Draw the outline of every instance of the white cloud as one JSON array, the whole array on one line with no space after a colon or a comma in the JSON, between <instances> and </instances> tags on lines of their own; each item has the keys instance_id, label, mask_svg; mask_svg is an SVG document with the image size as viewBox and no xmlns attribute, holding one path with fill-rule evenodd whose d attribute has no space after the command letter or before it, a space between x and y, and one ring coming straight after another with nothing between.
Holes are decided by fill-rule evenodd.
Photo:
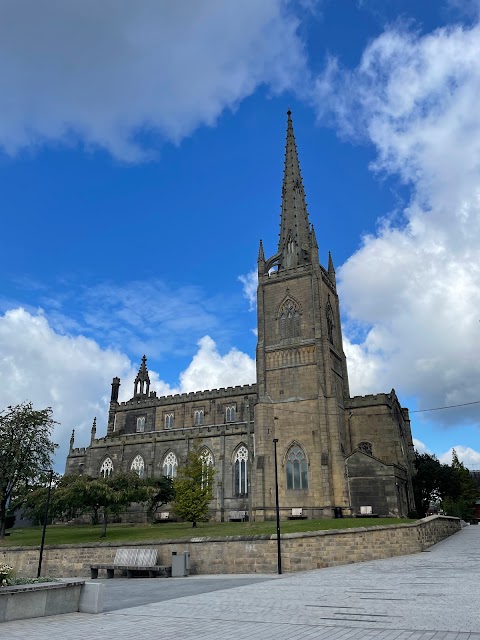
<instances>
[{"instance_id":1,"label":"white cloud","mask_svg":"<svg viewBox=\"0 0 480 640\"><path fill-rule=\"evenodd\" d=\"M243 296L247 299L249 303L249 308L251 312L256 309L257 296L258 278L258 273L257 269L253 269L253 270L244 275L238 276L238 280L243 284Z\"/></svg>"},{"instance_id":2,"label":"white cloud","mask_svg":"<svg viewBox=\"0 0 480 640\"><path fill-rule=\"evenodd\" d=\"M423 454L425 453L430 454L432 453L424 443L419 440L415 438L413 438L413 444L415 449L419 454Z\"/></svg>"},{"instance_id":3,"label":"white cloud","mask_svg":"<svg viewBox=\"0 0 480 640\"><path fill-rule=\"evenodd\" d=\"M424 36L404 31L388 30L365 49L359 68L351 72L341 70L336 61L331 61L316 86L316 97L344 135L363 135L374 144L378 154L372 169L397 177L411 189L411 199L403 212L402 220L383 220L376 233L365 237L359 250L339 269L341 298L347 314L346 335L354 342L361 331L365 336L359 344L346 346L352 362L351 386L354 393L387 391L394 385L401 393L417 397L420 409L480 400L480 360L476 355L480 334L480 124L478 114L480 95L480 25L468 29L459 27L439 30ZM475 422L474 410L457 410L436 412L435 418L445 423Z\"/></svg>"},{"instance_id":4,"label":"white cloud","mask_svg":"<svg viewBox=\"0 0 480 640\"><path fill-rule=\"evenodd\" d=\"M35 0L19 0L1 5L0 18L0 145L8 154L49 141L71 143L79 139L86 145L100 146L122 160L137 161L149 154L134 135L150 132L176 143L201 124L212 125L225 108L233 108L263 83L276 93L294 87L305 70L303 46L296 31L299 23L293 12L294 3L286 0L227 2L223 0L184 0L180 2L113 0L76 0L66 3L62 0L40 3Z\"/></svg>"},{"instance_id":5,"label":"white cloud","mask_svg":"<svg viewBox=\"0 0 480 640\"><path fill-rule=\"evenodd\" d=\"M185 392L202 389L216 388L254 383L256 379L255 361L249 356L234 348L223 356L219 352L214 342L208 335L199 340L199 350L186 370L180 374L181 390Z\"/></svg>"},{"instance_id":6,"label":"white cloud","mask_svg":"<svg viewBox=\"0 0 480 640\"><path fill-rule=\"evenodd\" d=\"M461 445L457 445L449 449L444 453L439 456L440 462L447 464L452 464L452 452L454 448L460 462L463 462L466 467L470 469L476 469L480 468L480 452L476 451L468 446Z\"/></svg>"},{"instance_id":7,"label":"white cloud","mask_svg":"<svg viewBox=\"0 0 480 640\"><path fill-rule=\"evenodd\" d=\"M0 316L0 378L2 382L0 389L0 408L30 400L37 409L52 406L54 418L60 423L55 429L53 439L61 445L56 457L56 469L63 472L71 430L75 428L75 447L88 445L93 417L97 417L98 430L97 437L105 434L112 377L117 376L121 377L120 400L125 401L133 396L133 384L138 368L138 363L133 364L125 354L111 349L102 349L94 340L79 336L62 335L56 332L41 313L35 315L17 307ZM198 350L186 370L180 374L180 384L174 387L160 379L157 372L149 368L151 389L162 395L255 382L255 362L246 354L234 349L222 356L211 338L206 336L199 341Z\"/></svg>"}]
</instances>

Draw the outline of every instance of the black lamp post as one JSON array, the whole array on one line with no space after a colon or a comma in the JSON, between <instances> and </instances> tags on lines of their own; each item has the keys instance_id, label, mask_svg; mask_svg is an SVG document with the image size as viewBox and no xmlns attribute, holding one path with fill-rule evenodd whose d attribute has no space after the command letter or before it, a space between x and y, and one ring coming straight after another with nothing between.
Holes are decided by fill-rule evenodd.
<instances>
[{"instance_id":1,"label":"black lamp post","mask_svg":"<svg viewBox=\"0 0 480 640\"><path fill-rule=\"evenodd\" d=\"M40 548L39 563L38 562L37 578L41 577L41 572L43 555L45 540L46 531L48 516L51 494L51 490L53 478L53 469L46 470L49 474L49 480L47 498L45 509L42 536Z\"/></svg>"},{"instance_id":2,"label":"black lamp post","mask_svg":"<svg viewBox=\"0 0 480 640\"><path fill-rule=\"evenodd\" d=\"M276 510L276 519L277 541L277 560L278 574L282 574L281 551L280 528L279 496L278 487L278 478L277 455L277 448L278 438L274 438L273 441L274 445L275 479Z\"/></svg>"}]
</instances>

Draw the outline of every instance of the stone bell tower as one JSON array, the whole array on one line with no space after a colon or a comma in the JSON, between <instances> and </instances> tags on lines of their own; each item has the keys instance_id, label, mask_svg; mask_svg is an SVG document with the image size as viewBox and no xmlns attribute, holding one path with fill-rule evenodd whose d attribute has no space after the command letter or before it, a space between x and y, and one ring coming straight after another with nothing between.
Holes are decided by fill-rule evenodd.
<instances>
[{"instance_id":1,"label":"stone bell tower","mask_svg":"<svg viewBox=\"0 0 480 640\"><path fill-rule=\"evenodd\" d=\"M253 498L254 514L257 519L273 518L275 505L275 489L273 439L278 438L277 457L280 504L285 516L294 508L303 508L309 517L331 517L334 507L350 508L344 458L349 452L344 403L349 397L346 361L343 350L339 307L333 262L330 254L327 270L320 265L315 231L309 220L290 110L288 115L279 243L276 254L266 259L261 241L258 259L258 320L257 369L258 403L255 408L255 455L253 467L255 492Z\"/></svg>"}]
</instances>

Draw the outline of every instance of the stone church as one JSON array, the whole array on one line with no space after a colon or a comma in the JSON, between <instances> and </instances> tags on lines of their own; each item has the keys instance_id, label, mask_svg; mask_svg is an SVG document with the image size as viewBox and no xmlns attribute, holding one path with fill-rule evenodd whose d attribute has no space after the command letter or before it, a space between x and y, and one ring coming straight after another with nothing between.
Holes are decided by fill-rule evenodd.
<instances>
[{"instance_id":1,"label":"stone church","mask_svg":"<svg viewBox=\"0 0 480 640\"><path fill-rule=\"evenodd\" d=\"M211 516L221 521L230 519L232 512L242 511L255 521L275 518L275 447L277 452L279 501L282 518L300 514L309 518L330 517L334 514L354 515L371 512L378 515L405 516L414 508L412 482L414 452L408 410L402 407L395 392L350 397L346 357L343 350L340 312L334 265L330 253L326 269L319 262L319 251L314 229L309 220L290 111L288 113L285 162L282 190L281 227L277 253L265 258L261 240L258 255L258 342L256 352L257 384L208 390L162 397L151 391L146 356L142 358L130 401L118 402L120 378L113 378L106 436L97 438L95 420L88 448L74 448L73 433L65 472L97 476L132 470L143 476L175 475L192 444L200 439L204 463L215 466L214 495L211 505Z\"/></svg>"}]
</instances>

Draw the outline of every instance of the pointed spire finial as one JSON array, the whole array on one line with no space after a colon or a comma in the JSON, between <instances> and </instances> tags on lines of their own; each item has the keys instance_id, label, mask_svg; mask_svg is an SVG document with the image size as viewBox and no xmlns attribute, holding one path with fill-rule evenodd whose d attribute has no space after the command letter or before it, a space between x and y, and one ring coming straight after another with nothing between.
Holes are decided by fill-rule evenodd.
<instances>
[{"instance_id":1,"label":"pointed spire finial","mask_svg":"<svg viewBox=\"0 0 480 640\"><path fill-rule=\"evenodd\" d=\"M280 255L279 264L279 269L286 269L310 263L310 228L305 199L305 194L300 169L290 109L288 111L285 160L282 194L281 226L278 251Z\"/></svg>"},{"instance_id":2,"label":"pointed spire finial","mask_svg":"<svg viewBox=\"0 0 480 640\"><path fill-rule=\"evenodd\" d=\"M264 254L263 243L261 239L260 240L258 256L258 261L264 261L265 259Z\"/></svg>"},{"instance_id":3,"label":"pointed spire finial","mask_svg":"<svg viewBox=\"0 0 480 640\"><path fill-rule=\"evenodd\" d=\"M150 380L146 363L147 359L145 355L143 355L139 371L135 380L134 387L134 396L144 396L149 394Z\"/></svg>"},{"instance_id":4,"label":"pointed spire finial","mask_svg":"<svg viewBox=\"0 0 480 640\"><path fill-rule=\"evenodd\" d=\"M328 273L329 277L332 282L332 283L336 285L336 279L335 270L332 257L330 252L329 250L328 267Z\"/></svg>"},{"instance_id":5,"label":"pointed spire finial","mask_svg":"<svg viewBox=\"0 0 480 640\"><path fill-rule=\"evenodd\" d=\"M73 449L75 433L75 429L73 429L72 432L70 440L70 449Z\"/></svg>"}]
</instances>

